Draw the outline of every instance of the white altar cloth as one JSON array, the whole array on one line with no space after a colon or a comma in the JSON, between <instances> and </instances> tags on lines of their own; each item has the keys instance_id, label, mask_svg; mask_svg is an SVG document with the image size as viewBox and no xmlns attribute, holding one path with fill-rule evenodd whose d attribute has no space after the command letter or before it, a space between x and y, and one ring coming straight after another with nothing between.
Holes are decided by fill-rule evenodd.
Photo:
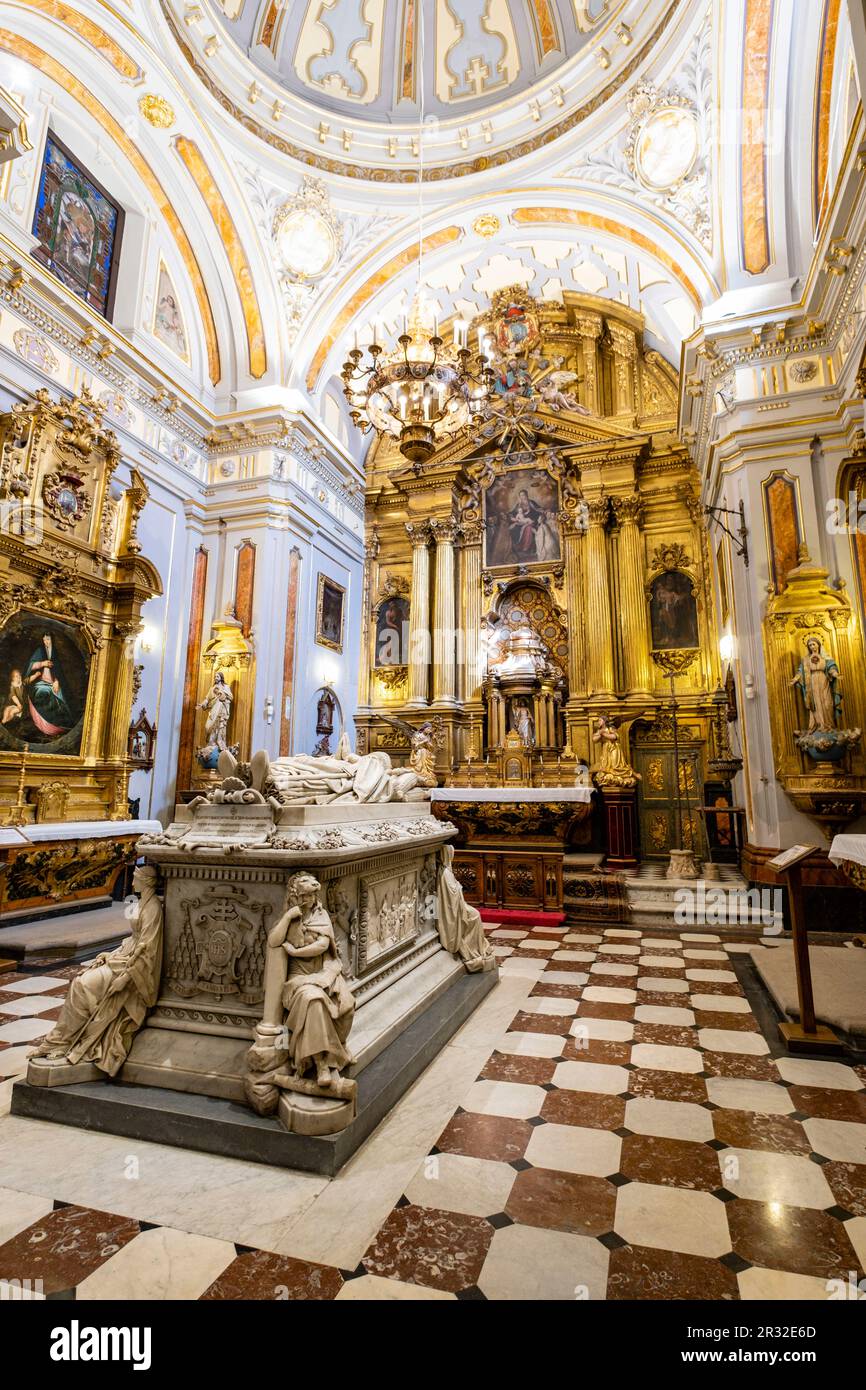
<instances>
[{"instance_id":1,"label":"white altar cloth","mask_svg":"<svg viewBox=\"0 0 866 1390\"><path fill-rule=\"evenodd\" d=\"M162 832L162 824L154 819L140 819L138 820L86 822L46 822L19 827L22 837L32 844L49 841L78 840L130 835L158 834Z\"/></svg>"},{"instance_id":2,"label":"white altar cloth","mask_svg":"<svg viewBox=\"0 0 866 1390\"><path fill-rule=\"evenodd\" d=\"M469 801L503 803L534 802L558 802L589 803L595 788L587 787L516 788L494 787L445 787L431 789L431 801Z\"/></svg>"},{"instance_id":3,"label":"white altar cloth","mask_svg":"<svg viewBox=\"0 0 866 1390\"><path fill-rule=\"evenodd\" d=\"M833 837L828 857L833 864L838 866L841 862L846 861L866 865L866 834L838 834Z\"/></svg>"}]
</instances>

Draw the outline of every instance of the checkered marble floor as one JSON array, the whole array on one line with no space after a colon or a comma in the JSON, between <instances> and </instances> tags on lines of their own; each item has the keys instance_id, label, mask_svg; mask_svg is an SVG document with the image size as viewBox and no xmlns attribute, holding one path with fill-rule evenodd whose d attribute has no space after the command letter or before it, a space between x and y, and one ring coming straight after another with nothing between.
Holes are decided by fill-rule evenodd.
<instances>
[{"instance_id":1,"label":"checkered marble floor","mask_svg":"<svg viewBox=\"0 0 866 1390\"><path fill-rule=\"evenodd\" d=\"M46 1297L258 1299L827 1299L835 1280L861 1279L866 1261L866 1067L772 1056L732 964L750 943L701 933L666 936L629 929L566 928L492 931L504 981L525 982L520 1009L500 1022L477 1077L460 1086L460 1100L435 1142L416 1153L417 1166L352 1269L315 1257L315 1235L293 1247L292 1226L279 1252L247 1245L177 1226L61 1201L18 1183L0 1191L0 1279L40 1279ZM52 1023L70 971L4 979L0 983L0 1072L20 1072L27 1049ZM259 1169L263 1206L288 1177Z\"/></svg>"}]
</instances>

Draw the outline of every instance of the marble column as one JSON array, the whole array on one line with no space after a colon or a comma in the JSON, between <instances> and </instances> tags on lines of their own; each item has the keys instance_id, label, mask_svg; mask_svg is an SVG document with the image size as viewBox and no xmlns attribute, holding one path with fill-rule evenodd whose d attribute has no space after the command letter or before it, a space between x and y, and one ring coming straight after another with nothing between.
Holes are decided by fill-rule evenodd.
<instances>
[{"instance_id":1,"label":"marble column","mask_svg":"<svg viewBox=\"0 0 866 1390\"><path fill-rule=\"evenodd\" d=\"M462 587L462 698L468 701L478 701L481 697L481 682L484 674L481 668L481 626L482 604L481 579L481 547L482 531L481 522L464 522L460 528L462 544L462 564L461 569Z\"/></svg>"},{"instance_id":2,"label":"marble column","mask_svg":"<svg viewBox=\"0 0 866 1390\"><path fill-rule=\"evenodd\" d=\"M406 523L406 530L412 544L412 583L410 609L408 674L408 696L407 705L411 707L423 707L429 703L430 629L429 590L430 586L428 545L430 537L429 523Z\"/></svg>"},{"instance_id":3,"label":"marble column","mask_svg":"<svg viewBox=\"0 0 866 1390\"><path fill-rule=\"evenodd\" d=\"M652 683L647 635L647 606L644 583L644 558L640 527L642 503L638 494L612 498L612 504L619 527L619 612L625 693L648 693L652 688Z\"/></svg>"},{"instance_id":4,"label":"marble column","mask_svg":"<svg viewBox=\"0 0 866 1390\"><path fill-rule=\"evenodd\" d=\"M589 694L611 694L614 688L614 674L612 636L612 623L608 569L606 524L608 515L608 498L600 497L587 502L588 528L585 541L584 570L584 598L585 628L591 639L587 645L587 685Z\"/></svg>"},{"instance_id":5,"label":"marble column","mask_svg":"<svg viewBox=\"0 0 866 1390\"><path fill-rule=\"evenodd\" d=\"M452 705L457 704L455 638L455 611L456 607L454 542L456 529L451 519L437 519L430 522L430 530L436 543L435 560L433 654L433 704Z\"/></svg>"},{"instance_id":6,"label":"marble column","mask_svg":"<svg viewBox=\"0 0 866 1390\"><path fill-rule=\"evenodd\" d=\"M579 312L574 323L580 338L583 362L583 379L581 395L582 403L594 414L599 414L599 402L597 360L597 344L602 331L603 323L601 316L594 313Z\"/></svg>"}]
</instances>

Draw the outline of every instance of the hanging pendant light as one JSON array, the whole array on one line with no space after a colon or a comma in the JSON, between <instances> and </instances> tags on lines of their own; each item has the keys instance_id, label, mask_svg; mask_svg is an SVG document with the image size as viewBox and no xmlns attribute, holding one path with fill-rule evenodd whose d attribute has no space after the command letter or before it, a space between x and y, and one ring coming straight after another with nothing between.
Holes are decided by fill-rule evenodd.
<instances>
[{"instance_id":1,"label":"hanging pendant light","mask_svg":"<svg viewBox=\"0 0 866 1390\"><path fill-rule=\"evenodd\" d=\"M482 412L493 387L494 373L488 359L480 353L474 360L468 346L468 325L457 319L453 326L453 341L447 342L439 335L437 318L425 321L425 298L423 294L423 40L424 16L421 7L421 62L418 149L418 242L417 283L408 318L404 318L403 331L388 350L374 340L364 351L356 341L342 368L343 387L353 422L363 434L374 428L379 435L398 439L400 452L417 467L468 425L473 416Z\"/></svg>"}]
</instances>

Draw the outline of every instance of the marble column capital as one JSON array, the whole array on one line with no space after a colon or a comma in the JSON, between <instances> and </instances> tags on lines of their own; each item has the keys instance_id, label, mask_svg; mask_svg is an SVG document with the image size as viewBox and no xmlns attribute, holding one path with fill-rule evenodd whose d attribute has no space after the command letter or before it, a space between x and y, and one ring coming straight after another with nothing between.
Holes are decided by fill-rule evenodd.
<instances>
[{"instance_id":1,"label":"marble column capital","mask_svg":"<svg viewBox=\"0 0 866 1390\"><path fill-rule=\"evenodd\" d=\"M609 499L606 495L589 500L585 498L587 520L590 527L602 527L606 525L609 513Z\"/></svg>"},{"instance_id":2,"label":"marble column capital","mask_svg":"<svg viewBox=\"0 0 866 1390\"><path fill-rule=\"evenodd\" d=\"M435 518L428 522L430 533L438 545L445 544L453 544L457 534L457 525L453 519Z\"/></svg>"},{"instance_id":3,"label":"marble column capital","mask_svg":"<svg viewBox=\"0 0 866 1390\"><path fill-rule=\"evenodd\" d=\"M405 523L405 528L406 532L409 537L413 547L418 547L427 546L431 538L430 522L425 520L421 522L409 522Z\"/></svg>"},{"instance_id":4,"label":"marble column capital","mask_svg":"<svg viewBox=\"0 0 866 1390\"><path fill-rule=\"evenodd\" d=\"M611 502L617 522L621 525L631 524L640 526L643 514L643 502L641 497L637 494L612 497Z\"/></svg>"}]
</instances>

